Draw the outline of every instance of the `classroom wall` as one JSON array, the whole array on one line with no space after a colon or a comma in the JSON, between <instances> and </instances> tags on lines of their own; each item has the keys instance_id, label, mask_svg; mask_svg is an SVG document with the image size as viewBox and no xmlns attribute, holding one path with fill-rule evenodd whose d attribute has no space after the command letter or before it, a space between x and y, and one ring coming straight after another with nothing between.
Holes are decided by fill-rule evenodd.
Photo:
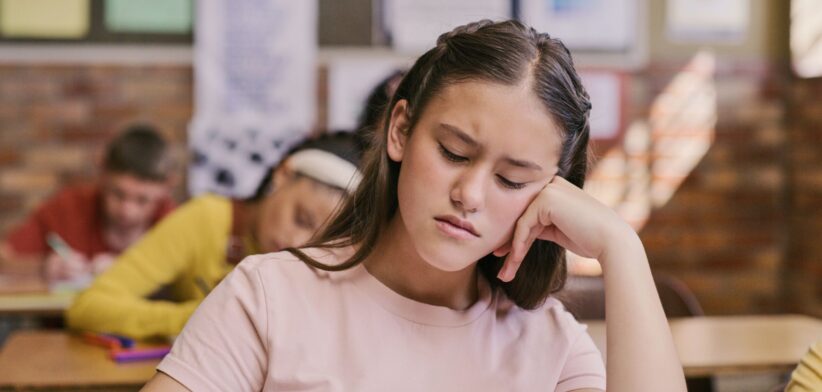
<instances>
[{"instance_id":1,"label":"classroom wall","mask_svg":"<svg viewBox=\"0 0 822 392\"><path fill-rule=\"evenodd\" d=\"M788 223L785 198L786 178L784 163L785 144L784 107L779 92L783 87L781 81L773 79L773 66L766 64L717 59L718 69L715 77L718 115L712 146L668 202L652 212L648 221L640 232L654 271L667 273L682 279L696 294L707 314L771 313L781 310L781 269L785 259ZM674 70L660 65L644 73L643 81L651 91L663 88Z\"/></svg>"},{"instance_id":2,"label":"classroom wall","mask_svg":"<svg viewBox=\"0 0 822 392\"><path fill-rule=\"evenodd\" d=\"M190 66L84 65L1 64L0 69L0 232L4 232L10 225L24 216L27 211L57 189L60 183L93 179L104 146L123 126L133 121L148 121L158 126L171 142L178 144L177 154L183 160L187 123L192 111L192 75ZM181 186L177 191L177 197L183 197Z\"/></svg>"},{"instance_id":3,"label":"classroom wall","mask_svg":"<svg viewBox=\"0 0 822 392\"><path fill-rule=\"evenodd\" d=\"M787 127L787 172L788 187L786 193L789 202L787 216L789 224L788 247L784 268L784 284L787 310L811 314L822 318L822 241L819 236L822 232L822 136L822 78L793 80L788 96Z\"/></svg>"},{"instance_id":4,"label":"classroom wall","mask_svg":"<svg viewBox=\"0 0 822 392\"><path fill-rule=\"evenodd\" d=\"M756 0L751 2L751 23L748 37L743 43L704 45L675 43L667 40L664 29L664 1L654 0L650 3L651 59L648 68L634 75L636 117L648 116L648 106L697 50L708 49L716 58L717 118L713 145L668 203L653 212L640 234L646 246L653 270L680 277L693 290L708 314L768 313L790 311L819 314L821 310L805 299L817 288L811 289L813 280L819 281L818 266L816 276L789 277L787 272L812 269L814 249L808 247L809 221L798 222L790 193L797 183L790 171L790 162L796 159L794 137L800 130L786 123L787 113L794 111L788 98L793 90L787 60L788 2L771 2ZM807 107L822 106L818 98L807 101Z\"/></svg>"}]
</instances>

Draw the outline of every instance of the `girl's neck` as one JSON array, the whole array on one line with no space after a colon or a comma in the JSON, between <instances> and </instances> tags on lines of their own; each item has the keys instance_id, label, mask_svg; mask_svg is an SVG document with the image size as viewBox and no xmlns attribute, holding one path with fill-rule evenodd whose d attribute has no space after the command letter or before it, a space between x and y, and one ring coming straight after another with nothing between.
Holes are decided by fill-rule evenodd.
<instances>
[{"instance_id":1,"label":"girl's neck","mask_svg":"<svg viewBox=\"0 0 822 392\"><path fill-rule=\"evenodd\" d=\"M432 266L417 253L401 219L397 213L381 236L370 255L363 262L365 268L378 280L397 293L415 301L460 310L467 309L478 300L477 273L475 264L461 271L449 272L440 270Z\"/></svg>"},{"instance_id":2,"label":"girl's neck","mask_svg":"<svg viewBox=\"0 0 822 392\"><path fill-rule=\"evenodd\" d=\"M242 200L237 203L240 211L232 211L233 215L240 219L238 230L242 235L247 235L252 237L257 226L258 223L261 201Z\"/></svg>"},{"instance_id":3,"label":"girl's neck","mask_svg":"<svg viewBox=\"0 0 822 392\"><path fill-rule=\"evenodd\" d=\"M257 229L259 222L262 201L246 200L242 200L235 203L238 211L232 211L232 219L237 219L237 222L232 221L232 235L238 235L243 239L244 245L251 245L256 251L260 252L259 246L259 242L256 235ZM247 251L252 249L244 249Z\"/></svg>"}]
</instances>

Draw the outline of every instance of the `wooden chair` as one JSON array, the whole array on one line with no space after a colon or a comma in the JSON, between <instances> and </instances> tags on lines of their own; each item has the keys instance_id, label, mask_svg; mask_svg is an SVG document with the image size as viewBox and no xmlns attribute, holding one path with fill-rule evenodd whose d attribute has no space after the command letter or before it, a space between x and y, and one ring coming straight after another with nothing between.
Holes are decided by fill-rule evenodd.
<instances>
[{"instance_id":1,"label":"wooden chair","mask_svg":"<svg viewBox=\"0 0 822 392\"><path fill-rule=\"evenodd\" d=\"M586 320L605 320L605 298L604 283L602 277L582 276L569 276L564 289L555 295L576 318ZM654 274L654 281L665 313L667 318L703 316L704 312L695 295L683 282L672 276L664 274Z\"/></svg>"}]
</instances>

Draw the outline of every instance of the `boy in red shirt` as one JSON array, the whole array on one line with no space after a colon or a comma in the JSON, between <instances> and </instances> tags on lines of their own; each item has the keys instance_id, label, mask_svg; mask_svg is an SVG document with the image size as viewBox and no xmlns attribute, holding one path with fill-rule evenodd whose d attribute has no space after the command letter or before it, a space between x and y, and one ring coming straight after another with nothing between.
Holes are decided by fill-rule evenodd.
<instances>
[{"instance_id":1,"label":"boy in red shirt","mask_svg":"<svg viewBox=\"0 0 822 392\"><path fill-rule=\"evenodd\" d=\"M0 246L0 260L30 260L45 261L46 278L50 281L90 279L93 274L106 268L117 255L137 240L155 223L175 206L170 197L175 164L167 142L151 127L138 124L127 129L109 144L103 163L103 170L97 182L65 187L43 203L21 223L8 232Z\"/></svg>"}]
</instances>

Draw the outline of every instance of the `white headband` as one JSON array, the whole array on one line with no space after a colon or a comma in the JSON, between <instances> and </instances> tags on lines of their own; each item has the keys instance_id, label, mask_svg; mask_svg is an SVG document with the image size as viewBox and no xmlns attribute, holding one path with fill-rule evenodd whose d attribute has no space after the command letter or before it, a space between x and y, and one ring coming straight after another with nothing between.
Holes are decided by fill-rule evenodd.
<instances>
[{"instance_id":1,"label":"white headband","mask_svg":"<svg viewBox=\"0 0 822 392\"><path fill-rule=\"evenodd\" d=\"M344 189L351 194L357 187L362 177L362 175L354 164L332 153L323 150L315 149L306 149L295 152L288 159L289 165L294 171L328 185Z\"/></svg>"}]
</instances>

